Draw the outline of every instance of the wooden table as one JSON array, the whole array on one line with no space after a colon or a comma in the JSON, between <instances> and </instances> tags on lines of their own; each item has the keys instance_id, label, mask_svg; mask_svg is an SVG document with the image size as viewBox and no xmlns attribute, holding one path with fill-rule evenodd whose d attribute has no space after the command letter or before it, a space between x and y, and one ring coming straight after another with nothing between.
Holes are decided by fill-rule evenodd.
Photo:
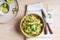
<instances>
[{"instance_id":1,"label":"wooden table","mask_svg":"<svg viewBox=\"0 0 60 40\"><path fill-rule=\"evenodd\" d=\"M19 7L19 11L16 17L9 22L5 24L0 24L0 40L24 40L24 36L21 32L19 28L19 23L23 16L24 16L25 6L27 4L35 3L39 2L43 3L43 4L45 8L48 4L48 6L50 9L54 9L55 13L54 11L54 18L53 21L54 19L53 30L54 34L53 35L52 40L59 40L60 38L60 29L59 31L60 27L59 28L60 24L59 26L60 22L59 18L60 20L60 14L59 16L60 12L59 13L60 9L60 4L59 6L60 2L59 0L18 0Z\"/></svg>"}]
</instances>

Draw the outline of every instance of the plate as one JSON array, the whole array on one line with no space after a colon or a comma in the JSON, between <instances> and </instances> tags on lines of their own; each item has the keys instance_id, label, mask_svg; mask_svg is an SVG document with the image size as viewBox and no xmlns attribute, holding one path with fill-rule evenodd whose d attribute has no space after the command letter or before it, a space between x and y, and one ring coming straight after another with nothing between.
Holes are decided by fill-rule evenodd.
<instances>
[{"instance_id":1,"label":"plate","mask_svg":"<svg viewBox=\"0 0 60 40\"><path fill-rule=\"evenodd\" d=\"M17 14L18 13L18 9L19 9L17 0L0 0L0 23L6 23L13 19Z\"/></svg>"}]
</instances>

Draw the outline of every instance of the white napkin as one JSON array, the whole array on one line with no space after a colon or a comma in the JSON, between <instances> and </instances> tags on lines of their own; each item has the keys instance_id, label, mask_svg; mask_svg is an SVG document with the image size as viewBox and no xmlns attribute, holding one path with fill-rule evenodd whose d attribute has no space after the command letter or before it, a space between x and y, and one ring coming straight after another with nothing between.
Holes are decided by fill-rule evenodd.
<instances>
[{"instance_id":1,"label":"white napkin","mask_svg":"<svg viewBox=\"0 0 60 40\"><path fill-rule=\"evenodd\" d=\"M27 10L26 14L35 13L41 16L42 17L40 9L41 11L42 7L44 9L45 14L46 12L46 16L47 18L46 19L48 23L49 23L51 28L52 28L52 20L51 22L52 18L49 18L48 13L45 11L46 9L45 10L42 5L42 3L34 3L36 4L31 4L27 6ZM46 35L44 34L44 30L41 34L41 35L38 36L33 38L27 38L26 36L26 40L51 40L52 35L48 32L49 33ZM48 29L46 30L48 31ZM51 14L52 14L52 13L51 12Z\"/></svg>"}]
</instances>

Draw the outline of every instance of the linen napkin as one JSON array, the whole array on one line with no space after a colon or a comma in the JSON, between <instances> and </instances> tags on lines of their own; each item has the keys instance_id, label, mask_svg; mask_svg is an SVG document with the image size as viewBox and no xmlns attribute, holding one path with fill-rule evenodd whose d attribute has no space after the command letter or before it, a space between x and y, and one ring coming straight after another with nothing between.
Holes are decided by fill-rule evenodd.
<instances>
[{"instance_id":1,"label":"linen napkin","mask_svg":"<svg viewBox=\"0 0 60 40\"><path fill-rule=\"evenodd\" d=\"M53 20L52 22L52 17L51 16L52 12L50 13L49 9L47 14L46 10L48 9L43 8L43 7L42 3L33 3L35 4L31 4L27 5L27 9L26 14L36 13L37 14L41 16L42 18L41 9L43 9L46 15L46 19L52 29L52 24ZM26 40L51 40L52 35L48 32L48 28L47 30L48 34L46 35L44 34L44 30L39 36L31 38L26 37ZM51 18L49 18L50 16ZM49 14L48 15L48 13L49 13Z\"/></svg>"}]
</instances>

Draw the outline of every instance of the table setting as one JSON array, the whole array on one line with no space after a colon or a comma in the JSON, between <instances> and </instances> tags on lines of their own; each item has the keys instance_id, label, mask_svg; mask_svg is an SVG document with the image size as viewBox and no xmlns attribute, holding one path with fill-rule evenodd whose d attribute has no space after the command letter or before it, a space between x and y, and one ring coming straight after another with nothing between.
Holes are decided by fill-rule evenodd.
<instances>
[{"instance_id":1,"label":"table setting","mask_svg":"<svg viewBox=\"0 0 60 40\"><path fill-rule=\"evenodd\" d=\"M19 31L20 29L22 33L25 37L25 40L51 40L51 38L53 34L52 26L53 20L53 10L49 10L48 8L44 8L43 5L43 3L38 2L40 3L34 3L26 5L25 6L25 12L23 18L21 20L19 25L20 25ZM4 24L9 22L11 20L18 14L19 6L17 0L0 0L0 24Z\"/></svg>"}]
</instances>

